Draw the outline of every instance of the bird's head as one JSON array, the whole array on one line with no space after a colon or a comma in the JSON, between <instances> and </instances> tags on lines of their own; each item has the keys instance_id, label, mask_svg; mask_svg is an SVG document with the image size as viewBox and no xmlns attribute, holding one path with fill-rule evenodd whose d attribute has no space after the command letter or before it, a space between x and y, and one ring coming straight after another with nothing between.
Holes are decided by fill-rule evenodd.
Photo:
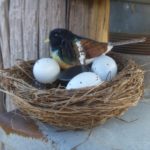
<instances>
[{"instance_id":1,"label":"bird's head","mask_svg":"<svg viewBox=\"0 0 150 150\"><path fill-rule=\"evenodd\" d=\"M56 58L56 56L58 57L64 62L71 65L74 64L74 63L77 59L76 53L74 48L73 45L73 41L74 41L76 37L75 33L74 35L71 31L64 29L62 29L58 28L60 29L55 29L51 31L49 35L49 39L51 47L51 55L54 55L54 53Z\"/></svg>"},{"instance_id":2,"label":"bird's head","mask_svg":"<svg viewBox=\"0 0 150 150\"><path fill-rule=\"evenodd\" d=\"M49 36L49 40L52 47L53 48L57 49L58 48L63 48L61 47L65 46L66 42L67 44L68 42L73 40L75 36L72 32L65 29L57 28L59 29L55 29L50 32Z\"/></svg>"}]
</instances>

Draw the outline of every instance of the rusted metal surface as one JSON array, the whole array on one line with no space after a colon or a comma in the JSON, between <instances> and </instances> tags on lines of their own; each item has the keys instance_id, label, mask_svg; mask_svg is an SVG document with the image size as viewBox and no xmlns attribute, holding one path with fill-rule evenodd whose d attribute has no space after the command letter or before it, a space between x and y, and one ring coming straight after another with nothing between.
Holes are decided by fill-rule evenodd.
<instances>
[{"instance_id":1,"label":"rusted metal surface","mask_svg":"<svg viewBox=\"0 0 150 150\"><path fill-rule=\"evenodd\" d=\"M28 117L24 116L18 111L11 111L13 112L4 113L0 115L0 141L4 143L5 145L5 149L8 150L21 150L19 149L26 150L35 150L33 149L40 150L58 150L58 145L52 140L47 138L47 135L44 135L37 124L36 121L34 121Z\"/></svg>"},{"instance_id":2,"label":"rusted metal surface","mask_svg":"<svg viewBox=\"0 0 150 150\"><path fill-rule=\"evenodd\" d=\"M30 119L30 118L23 115L18 111L11 111L13 112L5 113L0 115L0 127L3 128L4 131L5 129L5 133L8 134L15 134L25 137L35 138L39 139L43 139L44 137L40 131L39 130L37 126L34 121Z\"/></svg>"}]
</instances>

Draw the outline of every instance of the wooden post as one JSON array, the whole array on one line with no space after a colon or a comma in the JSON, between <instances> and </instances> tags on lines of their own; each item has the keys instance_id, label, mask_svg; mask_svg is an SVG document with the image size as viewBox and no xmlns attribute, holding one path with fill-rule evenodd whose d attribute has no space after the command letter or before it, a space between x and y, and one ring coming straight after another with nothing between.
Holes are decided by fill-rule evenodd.
<instances>
[{"instance_id":1,"label":"wooden post","mask_svg":"<svg viewBox=\"0 0 150 150\"><path fill-rule=\"evenodd\" d=\"M110 5L110 0L72 0L70 1L69 2L69 12L68 10L69 16L69 29L78 34L81 35L94 39L98 41L104 42L108 42L109 23Z\"/></svg>"},{"instance_id":2,"label":"wooden post","mask_svg":"<svg viewBox=\"0 0 150 150\"><path fill-rule=\"evenodd\" d=\"M4 113L5 111L4 97L4 93L0 92L0 113ZM1 46L0 48L0 70L3 66L2 58L1 51ZM0 141L0 150L2 150L4 146Z\"/></svg>"},{"instance_id":3,"label":"wooden post","mask_svg":"<svg viewBox=\"0 0 150 150\"><path fill-rule=\"evenodd\" d=\"M8 67L10 66L9 44L9 38L8 40L9 35L8 28L8 0L0 0L0 68L3 68L3 66ZM0 113L4 112L5 110L5 105L4 107L5 102L4 101L4 94L0 92ZM0 145L0 150L1 148L2 147L4 146L1 146L1 143Z\"/></svg>"}]
</instances>

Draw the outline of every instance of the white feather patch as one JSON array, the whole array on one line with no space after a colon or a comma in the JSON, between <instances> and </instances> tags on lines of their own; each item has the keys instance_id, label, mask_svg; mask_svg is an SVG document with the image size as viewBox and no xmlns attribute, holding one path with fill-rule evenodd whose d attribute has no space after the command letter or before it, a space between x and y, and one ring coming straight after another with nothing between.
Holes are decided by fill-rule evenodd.
<instances>
[{"instance_id":1,"label":"white feather patch","mask_svg":"<svg viewBox=\"0 0 150 150\"><path fill-rule=\"evenodd\" d=\"M106 54L112 50L113 46L114 45L108 44L107 47L107 49L105 53L103 54Z\"/></svg>"}]
</instances>

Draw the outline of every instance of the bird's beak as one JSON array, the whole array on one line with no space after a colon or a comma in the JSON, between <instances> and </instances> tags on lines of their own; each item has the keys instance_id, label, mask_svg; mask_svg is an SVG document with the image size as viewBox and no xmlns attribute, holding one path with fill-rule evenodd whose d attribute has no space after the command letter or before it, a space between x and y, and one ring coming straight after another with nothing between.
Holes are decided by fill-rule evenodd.
<instances>
[{"instance_id":1,"label":"bird's beak","mask_svg":"<svg viewBox=\"0 0 150 150\"><path fill-rule=\"evenodd\" d=\"M49 43L51 41L48 39L49 38L45 39L44 43Z\"/></svg>"}]
</instances>

